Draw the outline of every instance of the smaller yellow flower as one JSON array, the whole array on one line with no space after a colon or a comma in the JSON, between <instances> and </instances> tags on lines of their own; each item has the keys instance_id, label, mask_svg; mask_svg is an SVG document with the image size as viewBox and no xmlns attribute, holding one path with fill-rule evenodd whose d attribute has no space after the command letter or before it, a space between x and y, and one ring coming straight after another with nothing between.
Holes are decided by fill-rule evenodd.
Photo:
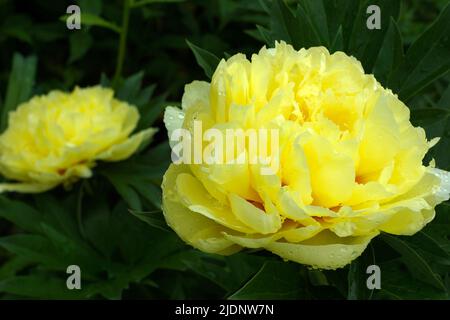
<instances>
[{"instance_id":1,"label":"smaller yellow flower","mask_svg":"<svg viewBox=\"0 0 450 320\"><path fill-rule=\"evenodd\" d=\"M95 166L97 160L110 161L119 161L130 157L143 142L151 138L157 129L151 128L139 132L130 136L138 123L139 115L137 108L114 98L112 89L96 86L88 88L75 88L72 93L66 93L59 91L53 91L46 95L34 97L29 101L19 105L17 109L9 114L8 128L0 137L0 173L5 177L19 182L4 183L0 184L0 192L9 191L27 192L32 193L46 191L62 183L66 186L76 181L80 178L88 178L92 176L91 168Z\"/></svg>"}]
</instances>

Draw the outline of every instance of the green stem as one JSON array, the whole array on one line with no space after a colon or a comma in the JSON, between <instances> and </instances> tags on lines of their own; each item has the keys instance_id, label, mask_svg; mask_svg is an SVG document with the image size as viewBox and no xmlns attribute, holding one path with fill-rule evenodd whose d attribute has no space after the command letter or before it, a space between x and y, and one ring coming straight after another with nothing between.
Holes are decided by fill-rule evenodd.
<instances>
[{"instance_id":1,"label":"green stem","mask_svg":"<svg viewBox=\"0 0 450 320\"><path fill-rule=\"evenodd\" d=\"M118 84L119 79L122 73L126 49L127 36L128 32L129 18L130 12L131 0L124 0L124 6L122 18L122 25L120 33L120 39L117 60L116 67L114 76L113 81L113 87L116 88Z\"/></svg>"}]
</instances>

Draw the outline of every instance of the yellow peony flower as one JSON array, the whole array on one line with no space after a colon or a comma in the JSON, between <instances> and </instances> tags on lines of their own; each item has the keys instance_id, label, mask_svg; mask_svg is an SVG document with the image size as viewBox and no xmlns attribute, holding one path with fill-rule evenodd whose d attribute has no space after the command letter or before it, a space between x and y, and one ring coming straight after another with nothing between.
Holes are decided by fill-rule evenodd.
<instances>
[{"instance_id":1,"label":"yellow peony flower","mask_svg":"<svg viewBox=\"0 0 450 320\"><path fill-rule=\"evenodd\" d=\"M132 155L143 142L151 137L156 130L152 128L144 130L131 136L130 135L135 128L139 119L139 114L137 108L126 103L114 99L112 90L98 86L83 89L77 88L71 93L66 93L59 91L53 91L46 95L34 97L29 101L18 106L16 110L9 115L9 124L6 130L0 137L0 173L7 178L18 182L0 183L0 192L8 191L29 192L42 192L50 189L62 183L67 185L81 178L89 178L92 174L91 168L95 165L97 160L110 161L117 161L125 159Z\"/></svg>"},{"instance_id":2,"label":"yellow peony flower","mask_svg":"<svg viewBox=\"0 0 450 320\"><path fill-rule=\"evenodd\" d=\"M181 109L167 107L164 120L170 136L176 129L183 128L192 132L193 121L201 121L204 128L231 128L254 129L277 128L279 132L279 170L271 174L261 174L260 164L247 162L243 164L187 163L170 165L163 182L163 208L166 221L184 241L205 252L227 255L245 248L264 248L285 259L323 269L334 269L345 266L362 253L372 238L382 232L398 235L413 235L434 218L436 205L448 199L450 191L450 173L431 166L423 166L422 161L427 151L437 140L427 141L424 130L411 124L409 120L409 109L389 90L382 87L372 75L366 75L359 61L341 52L331 54L323 47L297 50L282 42L269 49L263 48L248 61L242 53L221 61L214 74L211 83L196 81L186 86Z\"/></svg>"}]
</instances>

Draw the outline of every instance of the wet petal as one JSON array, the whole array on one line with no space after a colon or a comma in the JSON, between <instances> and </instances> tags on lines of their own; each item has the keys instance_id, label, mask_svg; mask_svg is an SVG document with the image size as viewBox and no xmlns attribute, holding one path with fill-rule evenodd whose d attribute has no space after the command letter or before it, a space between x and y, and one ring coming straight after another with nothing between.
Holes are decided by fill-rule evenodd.
<instances>
[{"instance_id":1,"label":"wet petal","mask_svg":"<svg viewBox=\"0 0 450 320\"><path fill-rule=\"evenodd\" d=\"M209 253L230 254L241 249L234 243L224 238L223 233L232 231L208 218L189 209L176 200L175 189L175 182L178 175L189 171L186 165L176 165L172 164L169 168L164 177L163 184L163 212L168 225L187 243L201 250Z\"/></svg>"},{"instance_id":2,"label":"wet petal","mask_svg":"<svg viewBox=\"0 0 450 320\"><path fill-rule=\"evenodd\" d=\"M340 238L326 231L324 231L312 238L303 242L298 243L280 242L274 242L264 247L268 250L287 260L303 264L310 265L314 268L327 269L336 269L346 265L361 255L371 240L376 234L358 237Z\"/></svg>"}]
</instances>

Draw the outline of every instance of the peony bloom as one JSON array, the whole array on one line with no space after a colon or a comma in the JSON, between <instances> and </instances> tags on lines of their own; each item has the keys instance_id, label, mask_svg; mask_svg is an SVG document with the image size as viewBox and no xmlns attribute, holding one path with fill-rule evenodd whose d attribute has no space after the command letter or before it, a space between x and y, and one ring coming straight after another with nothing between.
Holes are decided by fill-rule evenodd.
<instances>
[{"instance_id":1,"label":"peony bloom","mask_svg":"<svg viewBox=\"0 0 450 320\"><path fill-rule=\"evenodd\" d=\"M66 186L80 178L89 178L92 174L91 168L95 165L97 160L110 161L118 161L127 158L135 152L140 145L154 134L155 129L150 128L130 136L140 118L137 108L124 102L114 99L112 90L97 86L83 89L77 88L71 93L66 93L59 91L53 91L46 95L34 97L29 101L18 106L16 110L9 115L9 123L6 130L0 137L0 173L7 178L18 182L0 183L0 191L41 192L48 190L62 183Z\"/></svg>"},{"instance_id":2,"label":"peony bloom","mask_svg":"<svg viewBox=\"0 0 450 320\"><path fill-rule=\"evenodd\" d=\"M196 81L186 86L182 102L182 109L167 107L164 120L170 136L178 127L192 131L194 121L201 121L204 128L231 128L254 129L275 128L279 131L278 170L270 174L262 174L261 164L248 162L241 164L192 163L172 164L164 176L163 187L163 208L166 221L183 240L202 251L226 255L248 247L265 249L285 259L318 268L333 269L345 266L362 253L372 238L383 232L399 235L413 235L434 218L436 205L448 199L450 190L450 174L433 166L423 166L422 161L425 154L438 140L427 141L424 130L411 124L409 120L409 109L389 90L382 87L372 75L366 75L359 61L341 52L331 54L323 47L297 50L282 42L270 49L263 48L248 61L242 53L221 61L214 74L211 83ZM251 153L247 143L240 152Z\"/></svg>"}]
</instances>

